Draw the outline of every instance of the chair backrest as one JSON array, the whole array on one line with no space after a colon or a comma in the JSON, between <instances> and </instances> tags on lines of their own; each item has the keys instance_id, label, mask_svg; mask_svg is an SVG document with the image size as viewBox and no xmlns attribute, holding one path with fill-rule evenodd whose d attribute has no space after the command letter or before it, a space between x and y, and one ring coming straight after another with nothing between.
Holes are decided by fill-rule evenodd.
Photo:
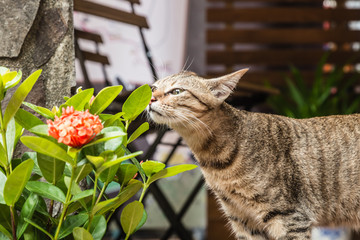
<instances>
[{"instance_id":1,"label":"chair backrest","mask_svg":"<svg viewBox=\"0 0 360 240\"><path fill-rule=\"evenodd\" d=\"M104 81L106 86L112 85L111 81L108 78L106 71L106 66L111 65L107 56L99 52L99 44L102 44L103 42L101 35L94 33L87 32L75 29L75 43L76 57L78 58L83 76L84 80L84 84L86 88L93 88L95 87L89 78L88 73L86 66L85 61L89 61L96 62L101 64L102 70L104 77ZM135 14L133 9L132 13L123 10L117 9L104 5L84 0L74 0L74 10L76 11L85 13L100 17L105 18L139 27L140 29L145 28L149 28L146 18L143 16ZM94 42L96 48L96 52L92 52L81 49L78 40L83 39ZM130 3L131 5L136 4L140 4L140 0L122 0Z\"/></svg>"},{"instance_id":2,"label":"chair backrest","mask_svg":"<svg viewBox=\"0 0 360 240\"><path fill-rule=\"evenodd\" d=\"M74 36L75 34L75 55L79 62L81 70L83 75L84 81L84 88L94 88L94 85L89 78L85 63L85 61L90 61L95 62L101 64L103 71L105 84L110 85L105 69L105 66L111 65L107 56L99 52L99 44L102 44L103 42L101 35L94 33L87 32L75 29ZM92 52L80 49L79 42L80 39L88 40L94 43L96 48L96 52Z\"/></svg>"},{"instance_id":3,"label":"chair backrest","mask_svg":"<svg viewBox=\"0 0 360 240\"><path fill-rule=\"evenodd\" d=\"M353 42L360 42L360 31L350 28L351 21L360 21L360 9L350 9L345 7L345 0L331 1L324 1L331 3L337 2L337 7L323 7L323 0L264 0L260 1L238 0L207 0L207 26L207 57L208 75L221 75L238 69L242 67L250 67L250 71L246 75L245 80L252 83L263 84L266 79L274 86L281 86L284 82L284 78L289 72L289 64L301 69L305 76L310 81L315 67L325 52L330 52L328 64L343 64L350 60L354 63L360 63L360 51L353 47Z\"/></svg>"},{"instance_id":4,"label":"chair backrest","mask_svg":"<svg viewBox=\"0 0 360 240\"><path fill-rule=\"evenodd\" d=\"M124 11L119 9L112 8L107 6L92 2L83 0L74 0L74 10L77 11L113 20L129 24L138 26L144 28L149 28L146 18L143 16L135 14L131 12ZM125 0L131 3L138 4L140 3L139 0Z\"/></svg>"}]
</instances>

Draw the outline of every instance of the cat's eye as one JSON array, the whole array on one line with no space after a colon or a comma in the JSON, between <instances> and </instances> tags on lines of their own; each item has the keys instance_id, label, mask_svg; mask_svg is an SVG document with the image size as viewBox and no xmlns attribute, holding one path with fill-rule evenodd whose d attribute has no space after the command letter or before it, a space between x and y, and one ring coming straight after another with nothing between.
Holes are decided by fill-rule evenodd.
<instances>
[{"instance_id":1,"label":"cat's eye","mask_svg":"<svg viewBox=\"0 0 360 240\"><path fill-rule=\"evenodd\" d=\"M177 95L183 92L185 90L181 89L178 88L171 91L172 96L173 95Z\"/></svg>"}]
</instances>

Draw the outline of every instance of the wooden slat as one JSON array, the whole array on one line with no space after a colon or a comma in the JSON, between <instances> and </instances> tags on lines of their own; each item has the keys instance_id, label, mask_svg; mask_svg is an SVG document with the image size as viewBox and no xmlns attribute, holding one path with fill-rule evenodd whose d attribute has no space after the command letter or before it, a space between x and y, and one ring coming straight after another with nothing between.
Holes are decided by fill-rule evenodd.
<instances>
[{"instance_id":1,"label":"wooden slat","mask_svg":"<svg viewBox=\"0 0 360 240\"><path fill-rule=\"evenodd\" d=\"M303 64L305 65L317 63L325 53L325 51L319 50L302 50L296 49L288 51L284 50L240 51L207 51L207 64L223 64L227 65L240 64L257 64L278 65L299 64ZM331 53L328 59L328 63L337 63L341 64L345 63L350 60L357 62L360 61L360 52L337 51Z\"/></svg>"},{"instance_id":2,"label":"wooden slat","mask_svg":"<svg viewBox=\"0 0 360 240\"><path fill-rule=\"evenodd\" d=\"M294 44L313 43L338 42L340 43L347 42L351 42L360 41L360 31L352 31L339 29L329 30L327 31L319 29L298 29L294 28L290 29L268 29L246 30L225 29L223 30L207 30L207 43L223 43L227 44L242 43L258 43L262 44L279 43L290 43Z\"/></svg>"},{"instance_id":3,"label":"wooden slat","mask_svg":"<svg viewBox=\"0 0 360 240\"><path fill-rule=\"evenodd\" d=\"M278 94L280 93L278 89L274 88L268 88L266 87L262 84L258 84L253 82L245 81L239 81L236 87L237 92L238 91L242 91L259 93L274 94Z\"/></svg>"},{"instance_id":4,"label":"wooden slat","mask_svg":"<svg viewBox=\"0 0 360 240\"><path fill-rule=\"evenodd\" d=\"M149 28L145 17L134 14L120 10L109 7L95 3L87 1L81 0L74 0L74 10L77 11L82 12L109 19L125 23L134 25L145 28Z\"/></svg>"},{"instance_id":5,"label":"wooden slat","mask_svg":"<svg viewBox=\"0 0 360 240\"><path fill-rule=\"evenodd\" d=\"M259 86L265 86L265 83L269 83L274 87L280 87L286 85L285 78L288 77L292 77L292 75L290 71L258 71L254 72L250 70L250 71L245 74L238 83L248 83ZM306 84L311 84L314 80L315 75L315 71L303 70L301 70L301 74ZM222 76L227 74L230 72L214 73L209 72L209 78L214 77ZM347 79L351 77L351 74L344 74L344 79Z\"/></svg>"},{"instance_id":6,"label":"wooden slat","mask_svg":"<svg viewBox=\"0 0 360 240\"><path fill-rule=\"evenodd\" d=\"M96 42L97 43L103 43L103 41L101 35L95 33L87 32L81 30L75 29L75 35L77 38L84 39Z\"/></svg>"},{"instance_id":7,"label":"wooden slat","mask_svg":"<svg viewBox=\"0 0 360 240\"><path fill-rule=\"evenodd\" d=\"M285 77L287 76L291 76L291 75L290 71L260 71L254 72L250 70L249 72L248 72L243 76L239 82L244 82L252 84L255 84L259 86L265 86L266 81L267 82L271 83L272 86L276 87L281 86L285 84ZM314 74L313 72L303 71L302 70L302 74L304 78L310 81L312 81ZM218 72L216 73L208 72L209 78L214 77L222 76L231 73L229 72Z\"/></svg>"},{"instance_id":8,"label":"wooden slat","mask_svg":"<svg viewBox=\"0 0 360 240\"><path fill-rule=\"evenodd\" d=\"M207 22L225 22L229 23L238 22L257 22L268 23L272 22L285 23L283 22L294 23L319 22L328 20L337 21L341 21L360 20L360 10L356 9L332 9L310 8L289 8L285 7L279 8L231 8L216 8L208 9L207 14Z\"/></svg>"},{"instance_id":9,"label":"wooden slat","mask_svg":"<svg viewBox=\"0 0 360 240\"><path fill-rule=\"evenodd\" d=\"M101 63L106 65L110 65L110 63L107 56L106 56L99 54L93 53L86 51L81 51L81 53L85 61L86 60Z\"/></svg>"},{"instance_id":10,"label":"wooden slat","mask_svg":"<svg viewBox=\"0 0 360 240\"><path fill-rule=\"evenodd\" d=\"M321 2L321 3L325 0L206 0L209 2L278 2L276 3L283 2L288 2L292 3L297 2L295 3L302 2L319 2L317 3ZM346 1L344 0L339 0L342 1Z\"/></svg>"},{"instance_id":11,"label":"wooden slat","mask_svg":"<svg viewBox=\"0 0 360 240\"><path fill-rule=\"evenodd\" d=\"M250 72L244 76L242 80L253 84L263 85L264 87L265 83L269 83L274 87L278 87L283 86L286 84L285 79L287 77L291 77L291 73L288 71L263 71L258 72ZM314 78L314 72L306 71L301 71L301 75L303 76L304 80L307 84L313 82Z\"/></svg>"},{"instance_id":12,"label":"wooden slat","mask_svg":"<svg viewBox=\"0 0 360 240\"><path fill-rule=\"evenodd\" d=\"M126 1L136 4L140 4L140 0L126 0Z\"/></svg>"}]
</instances>

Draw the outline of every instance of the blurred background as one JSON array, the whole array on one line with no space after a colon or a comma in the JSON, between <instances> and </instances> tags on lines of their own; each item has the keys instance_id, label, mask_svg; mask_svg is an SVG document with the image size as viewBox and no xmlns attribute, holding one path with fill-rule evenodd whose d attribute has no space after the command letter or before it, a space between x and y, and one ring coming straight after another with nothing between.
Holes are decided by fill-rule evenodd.
<instances>
[{"instance_id":1,"label":"blurred background","mask_svg":"<svg viewBox=\"0 0 360 240\"><path fill-rule=\"evenodd\" d=\"M163 77L184 70L191 70L204 77L215 77L247 67L251 70L243 77L234 93L227 101L234 106L250 111L269 112L299 118L336 114L347 114L359 111L360 101L359 73L360 69L360 0L354 0L142 0L91 0L74 0L74 15L77 86L101 88L110 85L124 85L125 90L112 108L117 111L123 101L133 89L143 84L150 84ZM144 227L131 239L233 239L212 195L204 188L201 173L199 169L157 183L151 188L145 202L149 218ZM176 133L153 126L148 134L135 143L132 148L146 150L142 158L162 161L169 165L194 162L191 153ZM358 235L346 229L315 229L312 239L360 239ZM122 239L118 217L113 217L106 239Z\"/></svg>"}]
</instances>

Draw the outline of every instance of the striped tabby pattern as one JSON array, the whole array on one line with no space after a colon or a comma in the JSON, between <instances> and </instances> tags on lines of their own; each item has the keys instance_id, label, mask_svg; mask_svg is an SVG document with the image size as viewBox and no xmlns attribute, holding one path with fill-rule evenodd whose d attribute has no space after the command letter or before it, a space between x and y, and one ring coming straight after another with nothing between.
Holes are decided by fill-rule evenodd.
<instances>
[{"instance_id":1,"label":"striped tabby pattern","mask_svg":"<svg viewBox=\"0 0 360 240\"><path fill-rule=\"evenodd\" d=\"M215 193L237 239L252 239L256 240L271 239L310 239L312 226L346 226L357 229L360 225L360 115L334 116L298 120L281 116L241 111L234 108L224 102L247 69L228 75L214 79L204 79L191 72L184 72L159 80L152 86L153 96L148 108L149 117L157 123L168 125L182 136L193 152L201 168L207 184Z\"/></svg>"}]
</instances>

